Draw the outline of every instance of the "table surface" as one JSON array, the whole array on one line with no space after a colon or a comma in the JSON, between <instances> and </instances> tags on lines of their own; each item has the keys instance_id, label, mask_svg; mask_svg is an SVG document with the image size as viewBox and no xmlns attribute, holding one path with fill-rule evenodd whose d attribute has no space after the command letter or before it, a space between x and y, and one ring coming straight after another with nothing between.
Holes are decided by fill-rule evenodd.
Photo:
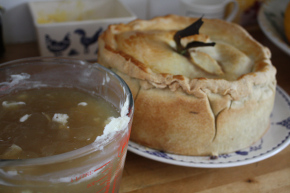
<instances>
[{"instance_id":1,"label":"table surface","mask_svg":"<svg viewBox=\"0 0 290 193\"><path fill-rule=\"evenodd\" d=\"M171 193L208 192L272 192L290 192L290 146L289 146L274 156L262 161L247 165L235 167L211 169L209 168L195 168L172 165L155 161L142 157L128 151L121 186L119 193ZM277 47L271 42L267 38L258 27L252 27L247 29L252 36L262 44L270 49L272 53L272 63L277 69L277 79L278 85L284 89L290 95L290 56L286 54ZM22 44L6 45L6 51L4 55L0 57L0 63L16 59L39 56L38 48L36 42Z\"/></svg>"}]
</instances>

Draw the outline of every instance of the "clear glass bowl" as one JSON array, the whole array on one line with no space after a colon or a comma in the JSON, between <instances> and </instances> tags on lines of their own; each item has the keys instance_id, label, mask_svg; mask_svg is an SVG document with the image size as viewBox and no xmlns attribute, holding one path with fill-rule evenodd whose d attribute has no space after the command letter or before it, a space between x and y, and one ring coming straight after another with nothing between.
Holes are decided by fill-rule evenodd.
<instances>
[{"instance_id":1,"label":"clear glass bowl","mask_svg":"<svg viewBox=\"0 0 290 193\"><path fill-rule=\"evenodd\" d=\"M62 154L46 157L17 160L0 160L0 192L11 193L65 193L114 192L118 192L125 160L133 116L134 106L132 95L126 83L117 75L108 69L96 63L92 64L84 61L79 60L56 58L28 58L4 63L0 65L0 97L14 91L45 87L71 87L78 88L102 97L107 101L113 105L120 111L126 100L128 105L128 116L131 120L125 128L121 128L108 137L97 140L93 143L82 148ZM18 78L11 80L12 75L21 75Z\"/></svg>"}]
</instances>

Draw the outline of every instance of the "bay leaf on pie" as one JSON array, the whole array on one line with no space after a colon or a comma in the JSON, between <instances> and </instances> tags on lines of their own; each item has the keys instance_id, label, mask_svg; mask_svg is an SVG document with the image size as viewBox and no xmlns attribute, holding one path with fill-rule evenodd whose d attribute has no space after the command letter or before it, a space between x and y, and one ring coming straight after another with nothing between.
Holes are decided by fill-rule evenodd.
<instances>
[{"instance_id":1,"label":"bay leaf on pie","mask_svg":"<svg viewBox=\"0 0 290 193\"><path fill-rule=\"evenodd\" d=\"M193 35L181 38L181 45L184 47L186 47L190 42L197 41L206 43L209 42L209 36L204 34L195 34L197 35Z\"/></svg>"}]
</instances>

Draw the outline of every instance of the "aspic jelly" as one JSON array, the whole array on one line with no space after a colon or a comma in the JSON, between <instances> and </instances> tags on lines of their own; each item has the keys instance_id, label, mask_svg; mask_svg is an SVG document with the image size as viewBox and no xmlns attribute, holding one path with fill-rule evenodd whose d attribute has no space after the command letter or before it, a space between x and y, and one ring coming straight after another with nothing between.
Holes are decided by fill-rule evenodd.
<instances>
[{"instance_id":1,"label":"aspic jelly","mask_svg":"<svg viewBox=\"0 0 290 193\"><path fill-rule=\"evenodd\" d=\"M10 94L0 98L0 120L1 124L0 131L0 158L5 159L23 159L50 156L67 152L83 147L95 141L98 136L102 135L105 125L109 122L111 117L117 117L120 115L115 108L101 97L93 96L80 90L65 88L45 88L41 89L34 89Z\"/></svg>"}]
</instances>

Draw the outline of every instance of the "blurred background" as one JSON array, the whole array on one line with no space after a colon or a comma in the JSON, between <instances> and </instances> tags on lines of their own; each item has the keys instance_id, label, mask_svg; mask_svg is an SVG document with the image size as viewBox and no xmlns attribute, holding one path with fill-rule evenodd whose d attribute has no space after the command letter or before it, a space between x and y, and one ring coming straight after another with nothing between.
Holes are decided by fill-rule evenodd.
<instances>
[{"instance_id":1,"label":"blurred background","mask_svg":"<svg viewBox=\"0 0 290 193\"><path fill-rule=\"evenodd\" d=\"M36 41L36 35L31 15L28 7L27 2L36 0L0 0L0 5L4 10L1 15L2 23L3 40L5 45L6 44L23 43L27 42ZM123 4L133 12L138 18L143 19L149 19L156 16L170 14L182 14L179 0L120 0ZM261 4L264 0L236 0L239 5L239 11L234 20L232 21L244 25L250 25L256 23L256 17L258 9ZM227 9L228 13L231 8L230 4ZM40 1L56 1L54 0L37 0Z\"/></svg>"}]
</instances>

